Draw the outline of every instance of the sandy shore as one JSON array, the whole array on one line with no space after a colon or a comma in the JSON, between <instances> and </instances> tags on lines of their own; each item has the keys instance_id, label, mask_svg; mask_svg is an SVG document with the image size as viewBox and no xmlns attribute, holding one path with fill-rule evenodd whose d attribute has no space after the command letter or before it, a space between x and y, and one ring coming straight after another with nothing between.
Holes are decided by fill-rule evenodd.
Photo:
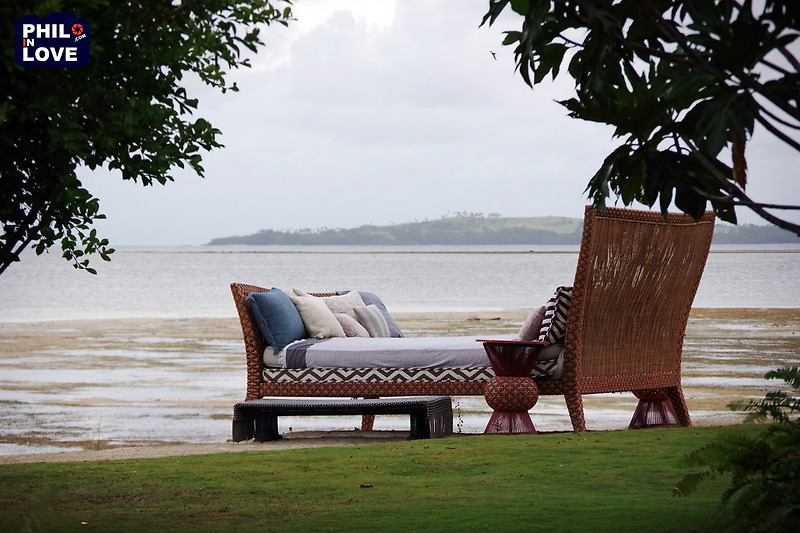
<instances>
[{"instance_id":1,"label":"sandy shore","mask_svg":"<svg viewBox=\"0 0 800 533\"><path fill-rule=\"evenodd\" d=\"M406 437L404 420L389 420L379 431L364 433L349 430L352 421L291 419L284 439L274 443L229 443L231 407L244 396L244 361L240 330L237 319L194 319L143 319L68 321L26 324L0 322L0 463L39 461L82 461L339 445L363 445ZM762 397L764 392L779 385L763 380L763 372L779 366L800 364L800 309L697 309L691 314L684 350L683 380L685 394L696 425L734 423L740 419L726 408L727 403L747 397ZM395 318L408 336L505 334L516 332L528 311L518 310L497 312L395 313ZM584 398L589 429L623 429L629 420L636 400L630 395L603 395ZM531 413L540 431L562 431L571 429L562 398L543 397ZM479 433L490 411L481 398L456 398L454 405L462 433Z\"/></svg>"}]
</instances>

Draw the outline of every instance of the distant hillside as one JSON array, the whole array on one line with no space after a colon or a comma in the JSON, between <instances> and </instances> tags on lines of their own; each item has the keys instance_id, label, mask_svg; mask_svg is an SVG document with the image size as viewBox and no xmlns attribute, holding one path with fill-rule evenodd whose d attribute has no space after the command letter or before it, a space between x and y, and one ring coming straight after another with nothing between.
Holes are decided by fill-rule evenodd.
<instances>
[{"instance_id":1,"label":"distant hillside","mask_svg":"<svg viewBox=\"0 0 800 533\"><path fill-rule=\"evenodd\" d=\"M787 230L782 229L775 226L769 225L768 226L747 224L738 226L717 222L715 229L713 241L714 244L768 244L785 243L800 244L800 238Z\"/></svg>"},{"instance_id":2,"label":"distant hillside","mask_svg":"<svg viewBox=\"0 0 800 533\"><path fill-rule=\"evenodd\" d=\"M576 218L558 217L506 218L492 215L486 216L478 214L463 214L436 220L382 226L366 225L351 229L306 229L287 231L262 230L254 234L213 239L209 245L247 244L252 245L469 245L492 244L576 244L580 243L582 220Z\"/></svg>"},{"instance_id":3,"label":"distant hillside","mask_svg":"<svg viewBox=\"0 0 800 533\"><path fill-rule=\"evenodd\" d=\"M458 214L436 220L382 226L366 225L350 229L331 229L327 228L291 230L287 231L263 230L251 235L226 237L213 239L208 245L467 245L546 244L580 244L582 220L577 218L559 217L501 217L497 215L467 214ZM734 226L717 222L714 238L714 244L753 244L800 243L799 239L791 233L773 226L762 226L750 225Z\"/></svg>"}]
</instances>

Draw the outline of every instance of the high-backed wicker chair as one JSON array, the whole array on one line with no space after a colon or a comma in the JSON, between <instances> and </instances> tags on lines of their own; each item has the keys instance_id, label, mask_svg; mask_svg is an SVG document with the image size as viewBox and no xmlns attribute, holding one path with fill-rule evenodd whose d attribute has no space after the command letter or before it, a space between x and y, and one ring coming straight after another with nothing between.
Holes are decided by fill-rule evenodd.
<instances>
[{"instance_id":1,"label":"high-backed wicker chair","mask_svg":"<svg viewBox=\"0 0 800 533\"><path fill-rule=\"evenodd\" d=\"M563 379L538 383L541 394L564 395L574 430L586 430L582 401L583 394L632 391L641 401L630 427L670 425L673 414L680 425L689 426L691 421L681 388L681 361L683 341L689 314L707 259L714 227L714 213L706 213L699 222L684 214L670 214L666 220L660 213L610 208L605 216L591 207L587 207L565 338Z\"/></svg>"},{"instance_id":2,"label":"high-backed wicker chair","mask_svg":"<svg viewBox=\"0 0 800 533\"><path fill-rule=\"evenodd\" d=\"M565 342L563 375L559 381L538 381L540 394L565 395L574 431L585 431L582 394L631 391L642 400L637 411L645 424L651 413L657 412L668 424L672 415L681 425L690 425L690 419L681 389L680 372L683 339L690 309L707 257L713 232L714 216L709 212L698 222L685 215L672 214L665 220L660 213L610 208L605 215L587 206ZM247 400L271 396L310 397L366 397L432 395L470 396L483 394L488 379L472 381L403 381L367 382L357 381L303 382L265 381L262 357L265 345L245 298L249 293L267 291L263 287L233 283L231 289L242 327L247 359ZM635 416L632 427L641 426ZM335 293L317 293L318 297Z\"/></svg>"}]
</instances>

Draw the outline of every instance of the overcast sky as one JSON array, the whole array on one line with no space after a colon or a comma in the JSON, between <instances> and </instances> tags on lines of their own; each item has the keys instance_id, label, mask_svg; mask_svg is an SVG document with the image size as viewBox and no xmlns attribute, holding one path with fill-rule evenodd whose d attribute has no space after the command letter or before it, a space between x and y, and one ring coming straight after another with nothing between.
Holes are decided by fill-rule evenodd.
<instances>
[{"instance_id":1,"label":"overcast sky","mask_svg":"<svg viewBox=\"0 0 800 533\"><path fill-rule=\"evenodd\" d=\"M610 128L571 119L556 101L572 95L568 78L529 89L515 73L512 47L501 47L502 31L517 28L521 19L512 16L490 28L478 28L489 1L483 0L424 1L420 0L297 0L289 29L277 24L264 30L266 45L253 59L254 68L230 73L241 91L224 94L196 83L189 91L202 102L198 113L222 131L223 148L204 155L205 179L188 172L177 172L175 183L147 188L124 180L115 172L80 172L85 185L99 200L107 219L96 226L115 245L161 245L204 244L216 237L250 234L262 229L341 228L432 219L460 211L498 213L504 216L582 216L585 185L614 146ZM800 195L796 155L758 131L748 149L751 196L762 201L797 202ZM761 222L758 218L739 212L741 222Z\"/></svg>"}]
</instances>

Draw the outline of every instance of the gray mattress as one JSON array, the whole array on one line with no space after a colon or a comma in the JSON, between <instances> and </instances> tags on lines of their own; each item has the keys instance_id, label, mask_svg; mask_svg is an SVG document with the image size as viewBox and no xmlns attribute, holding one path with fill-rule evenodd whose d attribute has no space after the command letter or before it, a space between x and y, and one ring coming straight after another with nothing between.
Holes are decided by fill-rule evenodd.
<instances>
[{"instance_id":1,"label":"gray mattress","mask_svg":"<svg viewBox=\"0 0 800 533\"><path fill-rule=\"evenodd\" d=\"M298 341L290 345L284 350L285 356L284 364L286 368L443 368L488 367L489 363L482 344L477 340L488 336L389 338L371 338L353 337ZM489 338L501 340L513 339L510 335L494 335Z\"/></svg>"}]
</instances>

